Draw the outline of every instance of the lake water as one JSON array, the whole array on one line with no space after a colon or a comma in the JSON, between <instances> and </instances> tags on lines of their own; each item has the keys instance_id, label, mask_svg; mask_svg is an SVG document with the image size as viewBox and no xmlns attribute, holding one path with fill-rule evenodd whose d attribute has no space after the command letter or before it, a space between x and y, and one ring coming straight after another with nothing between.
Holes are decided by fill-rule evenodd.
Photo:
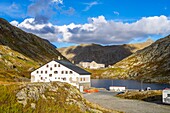
<instances>
[{"instance_id":1,"label":"lake water","mask_svg":"<svg viewBox=\"0 0 170 113\"><path fill-rule=\"evenodd\" d=\"M110 86L125 86L127 90L128 89L141 89L141 86L144 90L146 87L151 87L151 89L156 90L161 90L165 88L170 88L170 84L165 84L149 83L142 83L142 85L140 81L132 80L120 80L104 79L91 79L91 86L93 87L100 88L104 88L109 89Z\"/></svg>"}]
</instances>

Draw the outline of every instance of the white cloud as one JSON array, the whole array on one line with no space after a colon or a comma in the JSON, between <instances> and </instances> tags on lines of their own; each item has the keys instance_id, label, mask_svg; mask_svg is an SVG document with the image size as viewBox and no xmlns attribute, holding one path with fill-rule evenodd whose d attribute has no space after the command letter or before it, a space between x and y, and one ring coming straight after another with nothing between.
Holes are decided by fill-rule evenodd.
<instances>
[{"instance_id":1,"label":"white cloud","mask_svg":"<svg viewBox=\"0 0 170 113\"><path fill-rule=\"evenodd\" d=\"M92 7L96 5L101 4L96 1L94 1L89 3L85 3L83 4L87 5L85 9L82 11L87 11Z\"/></svg>"},{"instance_id":2,"label":"white cloud","mask_svg":"<svg viewBox=\"0 0 170 113\"><path fill-rule=\"evenodd\" d=\"M10 4L5 4L1 3L3 4L0 3L0 15L6 15L17 19L22 17L23 19L25 16L24 11L23 11L21 6L20 5L13 2Z\"/></svg>"},{"instance_id":3,"label":"white cloud","mask_svg":"<svg viewBox=\"0 0 170 113\"><path fill-rule=\"evenodd\" d=\"M63 4L63 0L52 0L52 2L57 3Z\"/></svg>"},{"instance_id":4,"label":"white cloud","mask_svg":"<svg viewBox=\"0 0 170 113\"><path fill-rule=\"evenodd\" d=\"M167 7L164 7L164 10L167 10Z\"/></svg>"},{"instance_id":5,"label":"white cloud","mask_svg":"<svg viewBox=\"0 0 170 113\"><path fill-rule=\"evenodd\" d=\"M132 40L141 39L145 40L146 39L150 36L155 35L166 35L170 34L170 19L163 15L162 16L144 17L137 21L132 23L129 23L117 22L113 20L106 20L104 16L100 16L96 18L90 18L88 19L88 23L84 24L76 24L72 23L68 25L58 26L59 25L54 25L50 23L43 24L39 24L34 22L34 18L27 19L20 23L19 24L15 21L16 22L10 22L16 25L20 28L26 31L31 32L43 38L47 39L51 41L78 43L90 43L111 44L119 44L128 43L132 41Z\"/></svg>"},{"instance_id":6,"label":"white cloud","mask_svg":"<svg viewBox=\"0 0 170 113\"><path fill-rule=\"evenodd\" d=\"M12 24L14 26L18 26L19 23L15 20L13 21L11 21L10 24Z\"/></svg>"},{"instance_id":7,"label":"white cloud","mask_svg":"<svg viewBox=\"0 0 170 113\"><path fill-rule=\"evenodd\" d=\"M112 12L116 15L119 15L120 13L116 11Z\"/></svg>"},{"instance_id":8,"label":"white cloud","mask_svg":"<svg viewBox=\"0 0 170 113\"><path fill-rule=\"evenodd\" d=\"M12 3L8 8L10 9L8 10L18 10L19 8L19 7L16 3Z\"/></svg>"}]
</instances>

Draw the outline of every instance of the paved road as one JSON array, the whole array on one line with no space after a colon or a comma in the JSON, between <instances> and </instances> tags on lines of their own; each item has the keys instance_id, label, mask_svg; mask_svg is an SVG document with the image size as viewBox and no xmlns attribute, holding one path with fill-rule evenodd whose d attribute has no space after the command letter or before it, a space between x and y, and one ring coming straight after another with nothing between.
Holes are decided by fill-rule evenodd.
<instances>
[{"instance_id":1,"label":"paved road","mask_svg":"<svg viewBox=\"0 0 170 113\"><path fill-rule=\"evenodd\" d=\"M107 91L101 91L97 93L85 94L83 94L84 97L91 102L95 103L104 107L107 108L115 110L122 111L126 113L170 113L170 105L165 105L153 103L147 102L142 101L138 100L123 99L115 97L115 93Z\"/></svg>"}]
</instances>

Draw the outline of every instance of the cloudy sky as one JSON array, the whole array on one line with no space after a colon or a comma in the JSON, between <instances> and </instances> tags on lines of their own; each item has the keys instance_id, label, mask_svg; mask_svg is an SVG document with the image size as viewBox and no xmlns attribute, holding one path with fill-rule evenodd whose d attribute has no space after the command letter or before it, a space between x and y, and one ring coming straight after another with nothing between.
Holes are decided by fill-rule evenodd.
<instances>
[{"instance_id":1,"label":"cloudy sky","mask_svg":"<svg viewBox=\"0 0 170 113\"><path fill-rule=\"evenodd\" d=\"M7 20L13 25L18 27L27 32L30 32L39 36L43 38L47 39L58 47L63 47L83 43L96 43L105 45L118 44L131 43L142 42L149 38L156 40L170 34L170 0L0 0L0 17L1 17Z\"/></svg>"}]
</instances>

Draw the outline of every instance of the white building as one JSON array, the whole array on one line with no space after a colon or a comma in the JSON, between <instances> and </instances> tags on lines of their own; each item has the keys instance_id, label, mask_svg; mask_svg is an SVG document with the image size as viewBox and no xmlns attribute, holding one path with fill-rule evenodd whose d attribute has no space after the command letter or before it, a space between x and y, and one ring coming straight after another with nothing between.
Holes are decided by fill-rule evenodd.
<instances>
[{"instance_id":1,"label":"white building","mask_svg":"<svg viewBox=\"0 0 170 113\"><path fill-rule=\"evenodd\" d=\"M90 62L80 62L79 65L85 68L94 69L104 68L105 66L105 64L101 64L97 63L94 61Z\"/></svg>"},{"instance_id":2,"label":"white building","mask_svg":"<svg viewBox=\"0 0 170 113\"><path fill-rule=\"evenodd\" d=\"M165 103L170 104L170 89L165 89L161 92L164 93L162 95L162 99L163 103Z\"/></svg>"},{"instance_id":3,"label":"white building","mask_svg":"<svg viewBox=\"0 0 170 113\"><path fill-rule=\"evenodd\" d=\"M109 89L111 91L118 92L122 92L126 91L126 87L122 86L110 86Z\"/></svg>"},{"instance_id":4,"label":"white building","mask_svg":"<svg viewBox=\"0 0 170 113\"><path fill-rule=\"evenodd\" d=\"M55 81L66 82L74 86L75 86L81 90L89 88L91 83L90 78L90 73L71 63L67 61L63 60L54 60L42 66L31 73L31 82L48 82Z\"/></svg>"}]
</instances>

